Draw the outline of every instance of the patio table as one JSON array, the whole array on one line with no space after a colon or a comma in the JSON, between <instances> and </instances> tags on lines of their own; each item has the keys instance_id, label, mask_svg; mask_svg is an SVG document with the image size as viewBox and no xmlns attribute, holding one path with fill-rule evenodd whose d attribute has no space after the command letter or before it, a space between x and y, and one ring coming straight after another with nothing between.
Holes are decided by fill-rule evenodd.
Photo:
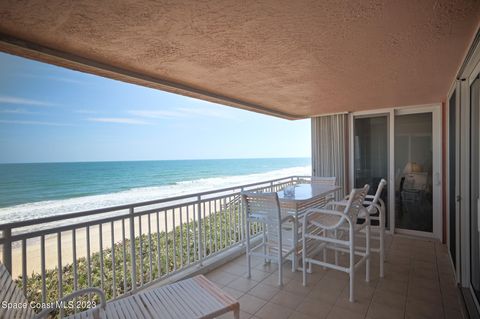
<instances>
[{"instance_id":1,"label":"patio table","mask_svg":"<svg viewBox=\"0 0 480 319\"><path fill-rule=\"evenodd\" d=\"M283 213L292 215L294 217L293 228L293 243L298 244L298 231L301 217L307 210L311 208L325 205L327 196L333 194L342 188L338 186L318 183L306 183L304 184L298 184L294 185L294 191L290 193L285 191L286 189L277 192L282 212ZM299 253L298 248L293 255L293 262L296 266L295 269L298 269L298 257Z\"/></svg>"}]
</instances>

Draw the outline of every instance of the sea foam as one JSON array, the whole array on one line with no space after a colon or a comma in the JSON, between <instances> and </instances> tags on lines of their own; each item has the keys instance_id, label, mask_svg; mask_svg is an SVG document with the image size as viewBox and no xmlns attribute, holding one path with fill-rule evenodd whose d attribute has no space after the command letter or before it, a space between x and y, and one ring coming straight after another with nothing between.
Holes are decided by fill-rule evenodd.
<instances>
[{"instance_id":1,"label":"sea foam","mask_svg":"<svg viewBox=\"0 0 480 319\"><path fill-rule=\"evenodd\" d=\"M0 208L0 224L9 222L27 220L56 215L122 205L160 199L218 189L236 186L275 179L289 176L300 175L311 175L311 166L303 166L282 169L261 173L245 175L238 175L200 179L178 182L172 185L167 185L152 187L133 188L128 190L119 192L57 200L42 201L17 205L3 208Z\"/></svg>"}]
</instances>

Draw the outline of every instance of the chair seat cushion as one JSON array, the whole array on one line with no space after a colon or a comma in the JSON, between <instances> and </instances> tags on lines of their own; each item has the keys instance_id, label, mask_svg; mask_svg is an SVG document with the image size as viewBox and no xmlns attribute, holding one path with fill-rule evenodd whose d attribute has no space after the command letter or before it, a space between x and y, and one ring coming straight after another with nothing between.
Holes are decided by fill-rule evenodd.
<instances>
[{"instance_id":1,"label":"chair seat cushion","mask_svg":"<svg viewBox=\"0 0 480 319\"><path fill-rule=\"evenodd\" d=\"M319 214L315 214L309 222L310 223L318 227L322 228L326 226L327 227L333 227L337 225L343 217L336 215Z\"/></svg>"}]
</instances>

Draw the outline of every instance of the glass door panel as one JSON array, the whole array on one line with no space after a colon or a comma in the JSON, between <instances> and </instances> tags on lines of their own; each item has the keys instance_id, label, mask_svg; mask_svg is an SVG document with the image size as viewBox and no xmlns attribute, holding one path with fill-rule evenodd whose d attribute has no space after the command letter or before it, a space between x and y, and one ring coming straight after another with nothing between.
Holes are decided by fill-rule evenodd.
<instances>
[{"instance_id":1,"label":"glass door panel","mask_svg":"<svg viewBox=\"0 0 480 319\"><path fill-rule=\"evenodd\" d=\"M418 231L433 233L433 207L432 203L433 193L433 137L432 112L401 115L395 115L395 135L394 140L395 146L395 158L394 162L395 174L395 228Z\"/></svg>"},{"instance_id":2,"label":"glass door panel","mask_svg":"<svg viewBox=\"0 0 480 319\"><path fill-rule=\"evenodd\" d=\"M478 76L471 85L470 90L471 97L470 118L471 122L470 151L470 168L471 172L470 177L470 279L472 289L478 300L480 300L480 238L479 234L480 230L479 211L480 185L480 162L479 158L480 152L480 127L480 81Z\"/></svg>"},{"instance_id":3,"label":"glass door panel","mask_svg":"<svg viewBox=\"0 0 480 319\"><path fill-rule=\"evenodd\" d=\"M457 231L456 218L456 107L456 93L455 90L449 100L449 155L449 186L448 184L449 198L448 214L449 222L449 247L452 260L454 266L456 269L456 235Z\"/></svg>"},{"instance_id":4,"label":"glass door panel","mask_svg":"<svg viewBox=\"0 0 480 319\"><path fill-rule=\"evenodd\" d=\"M379 183L382 178L388 180L388 115L373 117L359 117L354 118L354 187L358 188L368 184L371 186L369 194L373 195L376 191ZM388 208L388 200L387 187L385 187L381 197ZM386 215L386 225L389 226L388 209Z\"/></svg>"}]
</instances>

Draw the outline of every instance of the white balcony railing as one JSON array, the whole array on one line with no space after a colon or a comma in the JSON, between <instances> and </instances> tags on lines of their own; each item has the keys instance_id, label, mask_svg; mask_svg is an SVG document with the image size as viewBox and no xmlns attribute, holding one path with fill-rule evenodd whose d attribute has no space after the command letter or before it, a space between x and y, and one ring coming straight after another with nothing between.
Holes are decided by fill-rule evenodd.
<instances>
[{"instance_id":1,"label":"white balcony railing","mask_svg":"<svg viewBox=\"0 0 480 319\"><path fill-rule=\"evenodd\" d=\"M251 184L164 199L61 215L0 225L0 230L3 235L0 241L2 252L2 261L17 281L30 301L41 302L52 302L73 291L86 287L97 287L103 289L110 300L126 293L134 292L144 285L161 280L188 267L201 266L203 260L244 242L245 233L240 194L243 190L277 191L286 186L309 177L292 176L284 178Z\"/></svg>"}]
</instances>

